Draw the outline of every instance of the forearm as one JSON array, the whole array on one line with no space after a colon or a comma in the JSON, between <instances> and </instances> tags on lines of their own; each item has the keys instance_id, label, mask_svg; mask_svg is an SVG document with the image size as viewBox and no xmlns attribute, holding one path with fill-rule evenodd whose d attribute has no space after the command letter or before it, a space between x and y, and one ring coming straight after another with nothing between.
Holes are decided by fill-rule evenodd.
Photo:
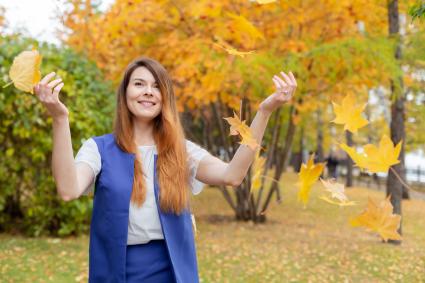
<instances>
[{"instance_id":1,"label":"forearm","mask_svg":"<svg viewBox=\"0 0 425 283\"><path fill-rule=\"evenodd\" d=\"M76 197L78 188L72 145L70 129L68 117L53 120L53 141L52 164L52 170L58 193L63 200L70 200Z\"/></svg>"},{"instance_id":2,"label":"forearm","mask_svg":"<svg viewBox=\"0 0 425 283\"><path fill-rule=\"evenodd\" d=\"M232 159L226 168L225 175L225 180L230 184L237 185L241 183L245 177L255 157L255 151L246 145L240 145ZM253 136L259 145L261 144L266 127L271 114L271 113L259 110L253 120L250 127Z\"/></svg>"}]
</instances>

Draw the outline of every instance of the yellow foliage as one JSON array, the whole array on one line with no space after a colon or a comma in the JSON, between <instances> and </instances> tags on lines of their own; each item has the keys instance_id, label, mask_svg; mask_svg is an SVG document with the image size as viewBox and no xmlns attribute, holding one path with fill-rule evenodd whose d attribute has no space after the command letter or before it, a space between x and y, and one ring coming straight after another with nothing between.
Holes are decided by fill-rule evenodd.
<instances>
[{"instance_id":1,"label":"yellow foliage","mask_svg":"<svg viewBox=\"0 0 425 283\"><path fill-rule=\"evenodd\" d=\"M299 175L298 173L299 179L298 184L299 188L298 195L298 199L304 203L304 207L308 203L310 192L313 185L318 179L322 173L324 168L325 163L320 163L314 164L314 154L312 154L310 158L306 164L302 163Z\"/></svg>"},{"instance_id":2,"label":"yellow foliage","mask_svg":"<svg viewBox=\"0 0 425 283\"><path fill-rule=\"evenodd\" d=\"M394 165L399 163L398 156L399 156L402 144L401 140L395 147L391 139L387 135L383 135L381 139L378 147L372 144L368 144L363 147L363 153L358 153L355 149L350 147L343 143L339 145L352 159L357 166L363 169L365 169L373 173L388 172L389 168Z\"/></svg>"},{"instance_id":3,"label":"yellow foliage","mask_svg":"<svg viewBox=\"0 0 425 283\"><path fill-rule=\"evenodd\" d=\"M401 235L397 231L400 225L401 216L393 214L393 207L389 200L389 196L386 200L383 201L378 205L369 197L367 207L364 212L355 218L350 220L350 224L354 227L362 226L367 228L374 232L378 233L382 238L385 242L389 239L396 240L401 240Z\"/></svg>"},{"instance_id":4,"label":"yellow foliage","mask_svg":"<svg viewBox=\"0 0 425 283\"><path fill-rule=\"evenodd\" d=\"M332 102L334 110L336 117L332 122L339 124L344 124L344 130L348 130L353 133L357 133L357 130L367 125L368 121L361 116L366 104L359 106L357 104L354 95L348 94L342 101L341 105L335 104L337 103Z\"/></svg>"},{"instance_id":5,"label":"yellow foliage","mask_svg":"<svg viewBox=\"0 0 425 283\"><path fill-rule=\"evenodd\" d=\"M251 129L245 124L245 120L241 121L239 117L234 112L234 117L230 117L224 118L231 126L230 131L230 135L240 135L242 139L239 144L241 144L249 146L252 150L257 150L258 144L256 140L253 136Z\"/></svg>"},{"instance_id":6,"label":"yellow foliage","mask_svg":"<svg viewBox=\"0 0 425 283\"><path fill-rule=\"evenodd\" d=\"M251 190L250 188L251 193L253 193L257 191L261 186L261 178L263 175L266 158L261 156L260 156L259 152L261 151L257 150L256 152L254 161L251 168L252 172L251 185Z\"/></svg>"}]
</instances>

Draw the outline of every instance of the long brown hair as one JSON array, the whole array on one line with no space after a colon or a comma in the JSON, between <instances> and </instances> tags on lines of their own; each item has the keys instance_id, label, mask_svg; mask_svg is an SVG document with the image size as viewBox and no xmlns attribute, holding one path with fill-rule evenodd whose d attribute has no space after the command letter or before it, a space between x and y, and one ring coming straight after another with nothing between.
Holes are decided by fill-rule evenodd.
<instances>
[{"instance_id":1,"label":"long brown hair","mask_svg":"<svg viewBox=\"0 0 425 283\"><path fill-rule=\"evenodd\" d=\"M188 166L184 131L180 121L171 79L165 68L158 61L145 57L140 57L129 64L126 69L117 91L117 98L116 113L114 123L114 133L117 144L123 151L136 154L136 158L134 166L134 176L131 201L140 207L146 199L146 185L143 176L141 157L134 139L133 127L134 119L132 118L133 114L129 111L126 101L126 90L130 80L131 75L135 69L142 66L146 68L151 72L159 86L162 98L162 109L158 116L154 118L154 126L153 135L158 153L157 165L156 169L160 190L160 206L163 211L172 212L179 214L182 210L188 206L189 199L188 188L189 171Z\"/></svg>"}]
</instances>

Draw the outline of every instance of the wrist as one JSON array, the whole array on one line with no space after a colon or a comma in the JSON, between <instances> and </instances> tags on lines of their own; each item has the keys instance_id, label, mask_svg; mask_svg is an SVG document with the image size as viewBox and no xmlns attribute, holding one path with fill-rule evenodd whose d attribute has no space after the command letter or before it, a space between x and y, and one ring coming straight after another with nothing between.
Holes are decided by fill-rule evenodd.
<instances>
[{"instance_id":1,"label":"wrist","mask_svg":"<svg viewBox=\"0 0 425 283\"><path fill-rule=\"evenodd\" d=\"M259 108L257 113L266 119L267 119L271 116L272 112L272 111L267 110L260 108Z\"/></svg>"},{"instance_id":2,"label":"wrist","mask_svg":"<svg viewBox=\"0 0 425 283\"><path fill-rule=\"evenodd\" d=\"M63 115L59 116L56 116L52 117L54 123L60 123L69 122L69 116L67 115Z\"/></svg>"}]
</instances>

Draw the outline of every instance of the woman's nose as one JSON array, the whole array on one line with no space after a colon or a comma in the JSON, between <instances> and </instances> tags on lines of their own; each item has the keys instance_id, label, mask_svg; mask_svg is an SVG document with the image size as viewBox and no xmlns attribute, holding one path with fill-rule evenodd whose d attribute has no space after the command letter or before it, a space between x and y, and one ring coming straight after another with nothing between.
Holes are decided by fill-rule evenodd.
<instances>
[{"instance_id":1,"label":"woman's nose","mask_svg":"<svg viewBox=\"0 0 425 283\"><path fill-rule=\"evenodd\" d=\"M145 93L146 94L153 95L153 91L151 86L147 85L149 86L146 86Z\"/></svg>"}]
</instances>

